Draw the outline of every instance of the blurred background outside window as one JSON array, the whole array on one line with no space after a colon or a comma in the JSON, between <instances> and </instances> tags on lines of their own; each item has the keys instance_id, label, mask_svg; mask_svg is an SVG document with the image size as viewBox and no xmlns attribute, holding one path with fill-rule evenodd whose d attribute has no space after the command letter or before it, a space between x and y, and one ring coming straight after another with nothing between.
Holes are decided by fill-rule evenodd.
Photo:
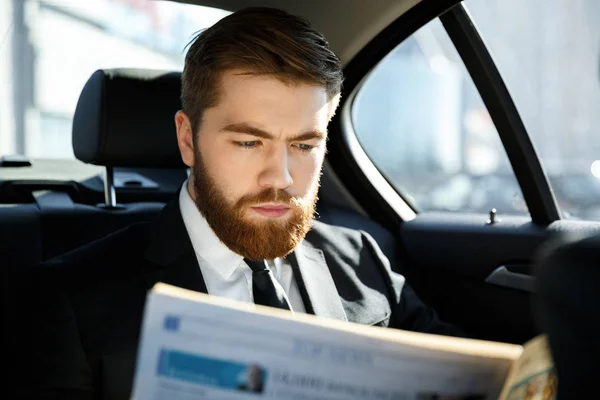
<instances>
[{"instance_id":1,"label":"blurred background outside window","mask_svg":"<svg viewBox=\"0 0 600 400\"><path fill-rule=\"evenodd\" d=\"M147 68L182 70L186 46L196 32L213 24L229 13L222 10L167 1L135 0L0 0L0 155L23 154L37 161L50 160L47 168L59 168L62 160L73 162L71 143L72 118L81 89L94 70L105 68ZM463 212L486 212L495 207L500 213L528 215L521 192L489 115L472 81L440 22L435 19L397 47L366 79L353 104L352 115L356 133L366 152L391 183L421 211L440 210ZM465 0L465 4L500 70L548 174L563 217L600 221L600 0Z\"/></svg>"},{"instance_id":2,"label":"blurred background outside window","mask_svg":"<svg viewBox=\"0 0 600 400\"><path fill-rule=\"evenodd\" d=\"M211 25L229 13L222 10L167 1L135 0L0 0L0 155L23 154L34 159L73 159L71 140L72 120L78 98L85 83L95 70L108 68L146 68L182 71L186 45L198 31Z\"/></svg>"},{"instance_id":3,"label":"blurred background outside window","mask_svg":"<svg viewBox=\"0 0 600 400\"><path fill-rule=\"evenodd\" d=\"M563 217L590 220L600 220L600 1L594 0L467 0L465 3L506 84L535 146L544 168L548 175Z\"/></svg>"},{"instance_id":4,"label":"blurred background outside window","mask_svg":"<svg viewBox=\"0 0 600 400\"><path fill-rule=\"evenodd\" d=\"M520 189L491 119L467 71L439 20L434 20L398 46L366 78L354 101L352 115L356 134L366 152L391 183L420 211L488 212L495 207L500 214L528 215ZM573 219L600 220L600 0L466 0L465 4L505 81L547 173L563 217Z\"/></svg>"}]
</instances>

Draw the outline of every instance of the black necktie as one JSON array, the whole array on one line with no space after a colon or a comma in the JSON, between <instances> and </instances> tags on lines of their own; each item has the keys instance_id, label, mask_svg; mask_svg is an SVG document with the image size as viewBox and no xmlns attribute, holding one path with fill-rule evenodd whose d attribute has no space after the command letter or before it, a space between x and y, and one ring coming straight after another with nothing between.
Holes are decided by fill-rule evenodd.
<instances>
[{"instance_id":1,"label":"black necktie","mask_svg":"<svg viewBox=\"0 0 600 400\"><path fill-rule=\"evenodd\" d=\"M283 289L274 277L272 272L266 265L264 261L252 261L244 259L247 265L252 269L253 273L252 279L253 295L255 304L263 305L283 309L292 310L287 297Z\"/></svg>"}]
</instances>

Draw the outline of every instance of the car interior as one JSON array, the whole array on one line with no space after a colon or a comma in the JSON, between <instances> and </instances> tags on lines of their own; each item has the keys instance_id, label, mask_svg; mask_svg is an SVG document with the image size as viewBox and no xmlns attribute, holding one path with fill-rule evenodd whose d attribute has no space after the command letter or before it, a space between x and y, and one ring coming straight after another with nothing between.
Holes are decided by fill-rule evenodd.
<instances>
[{"instance_id":1,"label":"car interior","mask_svg":"<svg viewBox=\"0 0 600 400\"><path fill-rule=\"evenodd\" d=\"M561 219L546 178L538 162L532 159L527 146L517 140L519 128L509 122L513 119L510 96L471 25L465 18L465 11L458 0L380 0L369 2L358 0L295 1L271 0L191 0L185 2L234 11L250 5L278 7L305 17L328 38L332 48L341 58L346 76L340 108L329 128L329 146L322 177L316 218L325 223L366 231L375 239L395 270L405 275L420 297L437 311L441 318L462 328L475 338L521 344L544 331L536 305L540 290L557 290L548 286L539 287L535 274L539 250L558 236L568 234L587 236L600 233L600 223ZM13 281L22 267L52 258L103 237L135 222L152 220L170 198L175 196L188 175L177 146L173 118L180 107L180 71L118 68L97 70L82 89L74 116L72 135L73 154L81 162L103 167L102 174L83 180L43 180L26 177L0 180L0 262L3 278L3 298L6 319L21 295ZM397 192L357 146L348 108L366 76L394 47L428 22L437 18L441 20L474 78L501 136L531 212L530 216L502 216L501 222L495 223L488 214L460 214L441 212L417 212L407 199ZM26 160L5 158L0 170L24 171L37 168ZM590 293L575 301L573 307L592 302ZM557 268L563 271L569 259L562 257ZM576 289L560 294L568 298ZM569 366L575 361L562 357ZM600 247L595 241L591 249Z\"/></svg>"},{"instance_id":2,"label":"car interior","mask_svg":"<svg viewBox=\"0 0 600 400\"><path fill-rule=\"evenodd\" d=\"M179 97L181 82L180 73L151 70L99 70L91 76L83 90L74 116L73 139L74 153L79 160L106 167L102 187L93 188L93 182L54 182L50 183L36 182L3 181L4 191L16 201L14 205L0 208L3 228L10 226L18 229L3 229L1 241L9 252L7 256L19 264L35 263L49 259L97 239L135 222L152 220L163 207L166 201L178 192L187 176L186 166L182 162L173 129L173 116L181 107ZM339 199L345 196L336 189L336 180L325 171L317 219L327 223L365 230L375 237L391 259L395 259L394 237L378 224L360 214L333 202L328 204L326 198ZM114 170L121 167L146 169L144 175ZM102 191L105 201L99 202L93 190Z\"/></svg>"}]
</instances>

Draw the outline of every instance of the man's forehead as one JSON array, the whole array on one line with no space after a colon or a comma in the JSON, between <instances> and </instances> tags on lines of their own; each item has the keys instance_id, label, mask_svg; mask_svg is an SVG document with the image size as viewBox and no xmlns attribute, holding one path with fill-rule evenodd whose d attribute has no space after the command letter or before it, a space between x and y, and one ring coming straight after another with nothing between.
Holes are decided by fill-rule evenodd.
<instances>
[{"instance_id":1,"label":"man's forehead","mask_svg":"<svg viewBox=\"0 0 600 400\"><path fill-rule=\"evenodd\" d=\"M326 130L331 110L331 102L328 101L325 89L317 86L302 84L295 87L286 85L274 78L265 76L247 76L233 75L229 81L224 81L215 110L220 116L220 129L228 125L239 124L245 124L268 131L279 130L306 131L311 130L322 131Z\"/></svg>"},{"instance_id":2,"label":"man's forehead","mask_svg":"<svg viewBox=\"0 0 600 400\"><path fill-rule=\"evenodd\" d=\"M311 98L311 100L326 103L329 101L325 86L292 79L279 76L275 74L264 74L241 70L229 70L221 74L219 83L221 95L235 94L243 91L248 96L258 97L272 92L285 93L300 98Z\"/></svg>"}]
</instances>

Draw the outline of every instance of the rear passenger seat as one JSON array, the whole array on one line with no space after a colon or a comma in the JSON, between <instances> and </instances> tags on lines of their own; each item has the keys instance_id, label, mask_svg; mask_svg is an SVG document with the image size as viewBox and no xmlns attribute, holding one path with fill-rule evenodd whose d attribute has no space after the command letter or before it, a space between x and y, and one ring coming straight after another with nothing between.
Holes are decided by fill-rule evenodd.
<instances>
[{"instance_id":1,"label":"rear passenger seat","mask_svg":"<svg viewBox=\"0 0 600 400\"><path fill-rule=\"evenodd\" d=\"M66 193L51 192L43 195L46 199L51 198L55 204L51 206L42 206L38 203L0 205L0 267L4 268L10 260L15 264L24 265L35 263L52 258L87 243L100 238L123 227L135 222L152 220L163 207L165 203L139 203L129 204L117 211L109 211L93 206L73 203Z\"/></svg>"},{"instance_id":2,"label":"rear passenger seat","mask_svg":"<svg viewBox=\"0 0 600 400\"><path fill-rule=\"evenodd\" d=\"M75 114L73 128L73 144L76 157L85 162L108 167L151 167L179 168L184 172L185 166L179 158L173 123L173 115L179 108L179 74L140 70L107 70L94 73L82 91ZM74 203L66 192L49 192L39 197L37 203L0 205L0 266L33 264L59 255L138 221L152 220L165 204L154 202L129 203L115 209ZM182 171L181 184L186 175Z\"/></svg>"},{"instance_id":3,"label":"rear passenger seat","mask_svg":"<svg viewBox=\"0 0 600 400\"><path fill-rule=\"evenodd\" d=\"M180 157L175 135L173 117L180 108L180 73L151 70L127 69L97 70L90 78L83 89L76 110L73 127L73 147L76 158L84 162L108 167L109 171L116 167L134 167L185 168ZM165 204L152 202L128 203L117 209L74 203L67 193L49 192L32 204L0 205L0 266L33 264L59 255L87 243L100 238L135 222L152 220ZM365 230L370 233L379 244L386 255L393 261L397 260L397 248L393 236L379 225L355 212L330 206L321 201L317 208L321 222ZM335 197L335 194L324 194L319 198ZM181 184L185 177L182 173Z\"/></svg>"},{"instance_id":4,"label":"rear passenger seat","mask_svg":"<svg viewBox=\"0 0 600 400\"><path fill-rule=\"evenodd\" d=\"M94 73L83 90L75 114L73 130L73 146L75 155L80 161L108 167L109 172L114 167L146 167L183 168L176 140L173 119L175 112L180 109L180 73L140 70L105 70ZM0 275L3 279L1 298L3 303L2 318L6 321L5 334L7 338L5 342L10 367L7 379L11 382L27 385L19 380L28 375L28 365L19 361L20 342L35 343L35 333L19 331L29 316L18 314L18 304L27 302L29 286L28 269L24 267L59 255L111 233L135 222L152 220L165 204L145 202L124 204L122 208L101 207L75 203L67 193L51 191L36 199L36 203L0 206ZM330 199L331 203L342 197L337 186L333 184L331 172L324 171L323 182L332 183L321 189L320 200L317 206L318 218L323 222L363 230L371 234L395 267L399 266L397 248L393 235L374 222L356 212L333 206L322 200ZM181 181L174 187L180 187L187 174L182 173Z\"/></svg>"},{"instance_id":5,"label":"rear passenger seat","mask_svg":"<svg viewBox=\"0 0 600 400\"><path fill-rule=\"evenodd\" d=\"M4 271L8 265L18 262L22 264L28 264L37 262L42 259L41 216L41 214L35 204L4 205L0 204L0 267Z\"/></svg>"},{"instance_id":6,"label":"rear passenger seat","mask_svg":"<svg viewBox=\"0 0 600 400\"><path fill-rule=\"evenodd\" d=\"M184 168L179 153L174 130L173 116L180 107L180 73L144 70L102 70L94 73L83 89L76 110L73 128L73 146L75 155L80 161L108 167L109 172L114 167L147 167ZM49 192L37 198L36 203L0 206L0 274L3 278L3 295L5 306L10 310L18 297L12 278L21 266L34 264L62 254L136 222L153 220L165 203L145 202L124 204L119 208L103 207L74 203L66 192ZM317 206L318 217L322 222L366 231L372 235L394 266L400 266L395 239L390 233L374 222L356 212L325 204L323 199L340 197L333 184L328 188L321 188L332 192L320 194L321 200ZM174 187L179 187L187 175L182 173L181 181Z\"/></svg>"}]
</instances>

